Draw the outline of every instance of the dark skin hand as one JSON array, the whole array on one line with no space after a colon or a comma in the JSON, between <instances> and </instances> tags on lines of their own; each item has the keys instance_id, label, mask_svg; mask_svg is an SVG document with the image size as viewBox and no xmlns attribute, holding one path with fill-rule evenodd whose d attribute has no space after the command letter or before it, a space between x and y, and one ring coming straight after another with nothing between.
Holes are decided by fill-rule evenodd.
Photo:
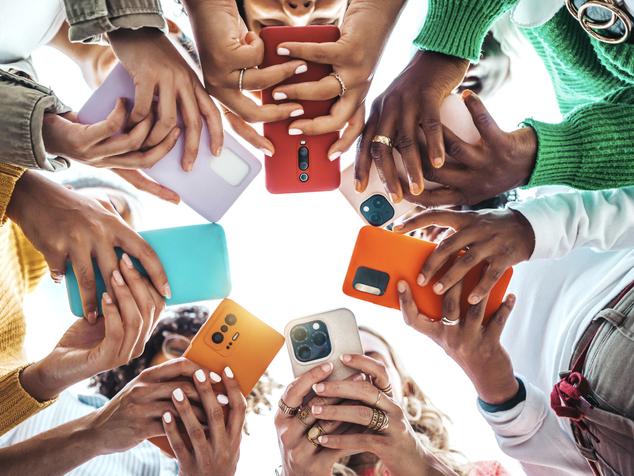
<instances>
[{"instance_id":1,"label":"dark skin hand","mask_svg":"<svg viewBox=\"0 0 634 476\"><path fill-rule=\"evenodd\" d=\"M401 153L407 172L410 192L415 196L420 195L424 188L423 156L425 152L430 163L435 167L442 167L445 161L445 147L443 139L443 129L440 117L440 108L443 100L462 82L470 62L460 58L427 51L419 51L413 58L403 72L395 79L385 92L375 100L360 143L355 165L355 187L358 192L363 192L367 186L371 163L374 162L392 200L396 203L403 199L404 193L398 177L391 148L381 143L373 143L372 139L376 134L392 138L395 148ZM418 127L422 128L424 141L422 145L417 138Z\"/></svg>"},{"instance_id":2,"label":"dark skin hand","mask_svg":"<svg viewBox=\"0 0 634 476\"><path fill-rule=\"evenodd\" d=\"M393 228L395 232L406 233L416 229L432 226L443 226L450 227L457 231L443 239L423 265L417 283L422 286L426 285L447 262L454 261L444 274L439 277L433 289L436 294L443 295L443 313L449 319L454 320L459 318L462 280L472 268L483 262L488 263L479 282L468 297L468 302L473 305L485 301L489 293L506 269L530 258L535 247L535 236L531 225L521 213L510 209L473 212L463 212L447 210L428 210ZM466 249L464 254L454 259L457 254Z\"/></svg>"}]
</instances>

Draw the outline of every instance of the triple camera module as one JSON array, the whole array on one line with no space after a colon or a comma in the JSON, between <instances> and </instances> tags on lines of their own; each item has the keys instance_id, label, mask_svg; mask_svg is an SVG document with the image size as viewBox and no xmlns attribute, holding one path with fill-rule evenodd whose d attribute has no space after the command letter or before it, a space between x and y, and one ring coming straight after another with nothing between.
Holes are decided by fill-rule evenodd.
<instances>
[{"instance_id":1,"label":"triple camera module","mask_svg":"<svg viewBox=\"0 0 634 476\"><path fill-rule=\"evenodd\" d=\"M370 197L360 205L360 212L370 225L375 226L381 226L391 220L395 214L395 210L387 198L379 194L375 194Z\"/></svg>"},{"instance_id":2,"label":"triple camera module","mask_svg":"<svg viewBox=\"0 0 634 476\"><path fill-rule=\"evenodd\" d=\"M220 330L213 333L211 337L212 342L218 345L222 344L225 340L226 337L227 339L226 349L229 350L239 335L239 333L235 331L232 335L230 334L225 334L230 331L230 327L235 325L237 322L237 317L233 314L229 314L225 316L224 323L220 326Z\"/></svg>"},{"instance_id":3,"label":"triple camera module","mask_svg":"<svg viewBox=\"0 0 634 476\"><path fill-rule=\"evenodd\" d=\"M319 360L330 355L332 349L328 329L325 323L319 320L315 320L310 322L299 324L292 328L290 334L293 350L296 358L301 362L309 362Z\"/></svg>"}]
</instances>

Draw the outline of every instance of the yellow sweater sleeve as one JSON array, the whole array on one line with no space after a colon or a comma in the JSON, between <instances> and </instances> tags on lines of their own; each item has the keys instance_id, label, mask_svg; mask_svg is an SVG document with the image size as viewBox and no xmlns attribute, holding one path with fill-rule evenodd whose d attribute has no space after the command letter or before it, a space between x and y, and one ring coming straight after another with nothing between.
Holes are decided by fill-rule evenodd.
<instances>
[{"instance_id":1,"label":"yellow sweater sleeve","mask_svg":"<svg viewBox=\"0 0 634 476\"><path fill-rule=\"evenodd\" d=\"M6 212L8 206L16 184L26 169L21 167L0 163L0 225L5 223L7 219Z\"/></svg>"}]
</instances>

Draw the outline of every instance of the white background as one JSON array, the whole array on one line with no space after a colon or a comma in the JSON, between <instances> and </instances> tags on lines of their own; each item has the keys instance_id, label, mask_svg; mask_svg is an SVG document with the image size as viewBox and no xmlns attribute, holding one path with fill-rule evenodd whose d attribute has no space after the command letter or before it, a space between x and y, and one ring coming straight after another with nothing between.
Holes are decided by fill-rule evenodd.
<instances>
[{"instance_id":1,"label":"white background","mask_svg":"<svg viewBox=\"0 0 634 476\"><path fill-rule=\"evenodd\" d=\"M346 306L355 313L359 322L378 330L396 346L410 372L436 405L451 418L451 445L472 460L500 460L514 474L522 474L518 464L505 457L498 448L492 433L477 412L474 389L459 368L433 343L404 325L399 312L349 298L340 291L348 261L361 221L338 192L315 194L274 196L266 192L261 175L221 221L228 238L233 285L231 297L255 314L281 331L288 320L301 316ZM512 83L487 104L501 125L510 130L523 118L529 115L543 119L557 120L556 108L546 73L536 57L522 50L522 63L515 62ZM64 286L54 286L47 277L40 287L27 301L28 330L27 335L27 351L29 358L36 359L47 353L74 318L68 310ZM369 99L380 93L403 68L412 53L412 42L424 17L424 8L414 0L405 9L382 58ZM40 80L53 88L64 101L78 110L90 94L76 66L53 49L43 48L34 55ZM245 437L238 475L273 474L273 469L280 462L271 415L249 418L251 436ZM164 204L153 198L144 196L143 228L167 227L200 222L199 218L185 206ZM286 351L282 350L271 367L271 372L278 382L287 383L291 377ZM181 25L187 28L187 20L171 5L165 5ZM76 175L78 167L74 166L65 176ZM349 163L354 157L346 153L343 163Z\"/></svg>"}]
</instances>

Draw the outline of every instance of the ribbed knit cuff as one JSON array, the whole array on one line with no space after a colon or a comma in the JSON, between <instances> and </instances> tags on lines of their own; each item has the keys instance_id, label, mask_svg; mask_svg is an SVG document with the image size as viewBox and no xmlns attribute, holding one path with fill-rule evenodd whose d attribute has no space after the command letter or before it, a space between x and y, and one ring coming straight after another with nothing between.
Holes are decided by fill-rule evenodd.
<instances>
[{"instance_id":1,"label":"ribbed knit cuff","mask_svg":"<svg viewBox=\"0 0 634 476\"><path fill-rule=\"evenodd\" d=\"M446 54L466 59L474 63L480 60L482 44L487 33L497 18L516 4L518 0L429 0L429 7L427 16L422 29L414 42L417 48Z\"/></svg>"},{"instance_id":2,"label":"ribbed knit cuff","mask_svg":"<svg viewBox=\"0 0 634 476\"><path fill-rule=\"evenodd\" d=\"M0 163L0 224L3 224L7 221L6 212L16 184L26 169L21 167Z\"/></svg>"},{"instance_id":3,"label":"ribbed knit cuff","mask_svg":"<svg viewBox=\"0 0 634 476\"><path fill-rule=\"evenodd\" d=\"M0 407L2 410L0 413L0 436L29 417L50 405L54 400L40 402L32 397L22 386L20 381L20 377L22 370L31 364L27 364L20 367L0 378Z\"/></svg>"}]
</instances>

